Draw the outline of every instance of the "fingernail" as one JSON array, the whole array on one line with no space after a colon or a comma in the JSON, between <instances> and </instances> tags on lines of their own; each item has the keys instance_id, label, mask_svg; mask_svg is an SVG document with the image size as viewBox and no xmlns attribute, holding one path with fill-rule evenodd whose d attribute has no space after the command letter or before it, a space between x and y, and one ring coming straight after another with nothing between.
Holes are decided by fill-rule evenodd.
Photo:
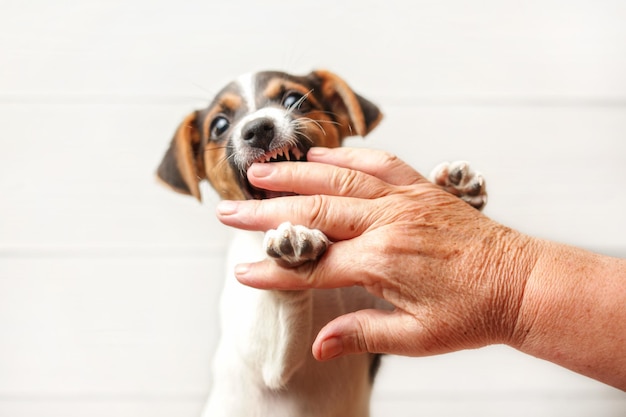
<instances>
[{"instance_id":1,"label":"fingernail","mask_svg":"<svg viewBox=\"0 0 626 417\"><path fill-rule=\"evenodd\" d=\"M249 264L239 264L235 266L234 271L236 277L243 277L249 273L251 268Z\"/></svg>"},{"instance_id":2,"label":"fingernail","mask_svg":"<svg viewBox=\"0 0 626 417\"><path fill-rule=\"evenodd\" d=\"M333 337L322 342L321 349L321 359L326 360L332 359L337 357L341 355L344 349L343 343L341 339L337 337Z\"/></svg>"},{"instance_id":3,"label":"fingernail","mask_svg":"<svg viewBox=\"0 0 626 417\"><path fill-rule=\"evenodd\" d=\"M238 204L234 201L224 200L219 202L216 208L217 213L221 215L231 215L237 212L238 208Z\"/></svg>"},{"instance_id":4,"label":"fingernail","mask_svg":"<svg viewBox=\"0 0 626 417\"><path fill-rule=\"evenodd\" d=\"M314 156L312 157L319 156L323 156L327 154L328 152L328 148L320 147L312 147L308 152L308 156Z\"/></svg>"},{"instance_id":5,"label":"fingernail","mask_svg":"<svg viewBox=\"0 0 626 417\"><path fill-rule=\"evenodd\" d=\"M261 178L269 176L274 170L273 164L263 163L255 163L248 169L248 174L257 178Z\"/></svg>"}]
</instances>

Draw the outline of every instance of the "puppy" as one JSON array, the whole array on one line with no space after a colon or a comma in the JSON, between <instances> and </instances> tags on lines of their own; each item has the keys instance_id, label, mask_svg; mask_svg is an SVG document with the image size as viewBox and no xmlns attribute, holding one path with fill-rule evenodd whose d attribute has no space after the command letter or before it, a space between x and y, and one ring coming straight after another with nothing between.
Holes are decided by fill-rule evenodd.
<instances>
[{"instance_id":1,"label":"puppy","mask_svg":"<svg viewBox=\"0 0 626 417\"><path fill-rule=\"evenodd\" d=\"M252 232L237 231L227 259L227 273L220 302L221 335L213 361L211 392L203 413L207 417L367 417L373 380L379 363L379 355L369 354L350 355L326 362L316 362L311 353L311 344L321 327L337 316L361 309L391 307L360 288L294 291L263 291L242 286L232 276L231 270L238 263L259 260L268 255L287 268L320 258L330 241L319 231L286 223L265 236ZM304 76L296 76L280 72L262 72L244 75L221 90L207 108L193 112L180 125L158 169L158 177L174 190L201 199L199 183L206 178L223 199L260 199L276 197L281 194L256 188L247 181L246 172L253 162L306 161L306 153L312 146L339 147L346 136L365 136L380 122L382 115L377 106L353 91L344 80L328 71L318 70ZM487 201L483 177L471 171L466 163L442 164L434 172L433 181L479 208Z\"/></svg>"}]
</instances>

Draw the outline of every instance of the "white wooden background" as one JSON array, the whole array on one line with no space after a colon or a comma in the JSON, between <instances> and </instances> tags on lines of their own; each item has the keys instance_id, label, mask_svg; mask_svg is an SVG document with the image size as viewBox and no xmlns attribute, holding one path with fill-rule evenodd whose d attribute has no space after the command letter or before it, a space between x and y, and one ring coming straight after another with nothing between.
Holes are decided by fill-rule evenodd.
<instances>
[{"instance_id":1,"label":"white wooden background","mask_svg":"<svg viewBox=\"0 0 626 417\"><path fill-rule=\"evenodd\" d=\"M213 218L214 198L203 205L164 190L152 176L177 124L190 111L205 105L211 94L236 75L255 69L280 69L303 73L322 66L343 75L356 90L382 106L386 120L367 140L350 140L350 145L382 148L398 154L423 172L445 159L468 159L487 176L491 195L487 215L527 233L626 258L626 3L622 0L433 1L423 0L377 2L366 0L255 1L1 0L0 5L0 417L53 416L197 416L209 387L209 356L216 337L215 307L229 232ZM429 358L386 358L374 397L374 416L626 416L626 394L502 346Z\"/></svg>"}]
</instances>

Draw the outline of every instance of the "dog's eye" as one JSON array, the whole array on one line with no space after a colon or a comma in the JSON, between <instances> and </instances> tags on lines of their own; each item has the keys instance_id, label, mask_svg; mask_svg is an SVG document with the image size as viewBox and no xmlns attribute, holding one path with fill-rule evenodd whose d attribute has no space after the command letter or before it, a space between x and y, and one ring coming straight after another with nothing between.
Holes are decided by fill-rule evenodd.
<instances>
[{"instance_id":1,"label":"dog's eye","mask_svg":"<svg viewBox=\"0 0 626 417\"><path fill-rule=\"evenodd\" d=\"M312 109L311 104L306 100L306 96L298 92L289 92L283 97L282 105L289 110L295 110L301 112L307 112Z\"/></svg>"},{"instance_id":2,"label":"dog's eye","mask_svg":"<svg viewBox=\"0 0 626 417\"><path fill-rule=\"evenodd\" d=\"M230 126L230 122L226 117L222 116L217 116L212 122L210 126L210 132L212 138L217 138L224 134L228 130Z\"/></svg>"}]
</instances>

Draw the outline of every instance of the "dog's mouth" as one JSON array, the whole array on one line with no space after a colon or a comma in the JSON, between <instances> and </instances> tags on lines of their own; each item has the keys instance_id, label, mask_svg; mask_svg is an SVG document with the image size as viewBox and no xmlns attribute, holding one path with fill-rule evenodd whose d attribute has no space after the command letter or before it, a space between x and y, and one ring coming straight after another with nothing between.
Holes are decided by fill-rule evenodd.
<instances>
[{"instance_id":1,"label":"dog's mouth","mask_svg":"<svg viewBox=\"0 0 626 417\"><path fill-rule=\"evenodd\" d=\"M290 144L280 148L272 149L255 158L250 165L253 163L265 163L284 162L288 161L295 162L307 162L306 155L309 149L310 148L300 144L296 145ZM295 195L295 193L289 192L267 190L254 187L251 185L244 174L244 179L249 197L252 199L265 199L286 196Z\"/></svg>"},{"instance_id":2,"label":"dog's mouth","mask_svg":"<svg viewBox=\"0 0 626 417\"><path fill-rule=\"evenodd\" d=\"M289 146L289 145L282 148L271 150L257 158L252 162L256 163L275 162L294 161L306 161L306 152L309 150L301 150L299 146Z\"/></svg>"}]
</instances>

